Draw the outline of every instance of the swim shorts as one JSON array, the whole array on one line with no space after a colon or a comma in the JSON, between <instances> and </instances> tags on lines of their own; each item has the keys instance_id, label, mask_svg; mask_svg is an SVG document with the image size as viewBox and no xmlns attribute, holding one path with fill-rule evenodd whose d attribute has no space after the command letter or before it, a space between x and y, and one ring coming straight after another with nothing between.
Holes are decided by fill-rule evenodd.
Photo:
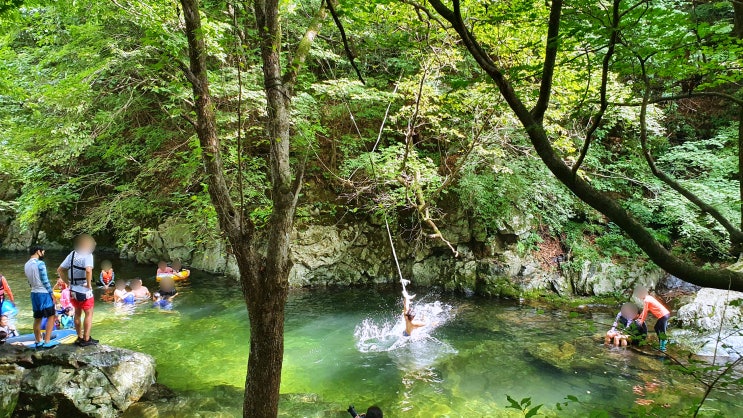
<instances>
[{"instance_id":1,"label":"swim shorts","mask_svg":"<svg viewBox=\"0 0 743 418\"><path fill-rule=\"evenodd\" d=\"M70 301L72 305L75 309L77 311L82 310L84 311L93 309L94 305L94 297L89 298L84 301L77 301L73 296L70 300Z\"/></svg>"},{"instance_id":2,"label":"swim shorts","mask_svg":"<svg viewBox=\"0 0 743 418\"><path fill-rule=\"evenodd\" d=\"M56 312L53 297L48 293L31 293L31 299L32 305L33 317L37 319L42 318L46 318L55 316Z\"/></svg>"}]
</instances>

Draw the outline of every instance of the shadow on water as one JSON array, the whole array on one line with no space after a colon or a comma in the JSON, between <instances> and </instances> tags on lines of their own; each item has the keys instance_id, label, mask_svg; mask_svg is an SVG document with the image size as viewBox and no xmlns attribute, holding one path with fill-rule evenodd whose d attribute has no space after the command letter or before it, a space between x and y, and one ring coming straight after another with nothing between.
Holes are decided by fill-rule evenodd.
<instances>
[{"instance_id":1,"label":"shadow on water","mask_svg":"<svg viewBox=\"0 0 743 418\"><path fill-rule=\"evenodd\" d=\"M505 408L507 394L519 399L530 396L535 404L545 404L543 412L564 416L585 416L597 408L615 415L643 415L658 407L664 416L683 415L702 395L701 387L660 359L623 349L609 350L602 346L600 336L612 319L608 313L574 317L565 311L536 309L508 301L429 294L415 301L418 312L439 325L425 329L412 338L402 337L400 289L368 288L314 290L292 290L287 304L285 358L282 380L281 416L346 417L345 409L351 402L362 409L371 404L381 405L389 417L430 417L515 416ZM149 353L157 359L159 382L172 388L178 397L164 404L143 403L126 415L172 417L231 417L240 415L248 351L249 326L239 284L230 279L194 271L188 287L181 285L172 312L159 311L146 303L126 312L99 300L96 305L93 335L104 343ZM27 283L22 272L25 255L0 254L0 270L8 279L14 291L20 311L16 323L21 330L30 331L31 317ZM113 261L118 280L140 276L151 290L156 290L155 266L143 266L108 257ZM735 393L719 392L709 406L723 416L735 416L741 409ZM558 414L553 405L564 400L568 394L581 400ZM49 254L46 261L53 271L65 254Z\"/></svg>"}]
</instances>

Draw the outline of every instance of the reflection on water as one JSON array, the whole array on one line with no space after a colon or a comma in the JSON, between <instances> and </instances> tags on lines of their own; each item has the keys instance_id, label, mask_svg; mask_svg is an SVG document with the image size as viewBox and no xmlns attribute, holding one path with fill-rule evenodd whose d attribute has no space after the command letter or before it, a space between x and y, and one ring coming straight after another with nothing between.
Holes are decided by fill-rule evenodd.
<instances>
[{"instance_id":1,"label":"reflection on water","mask_svg":"<svg viewBox=\"0 0 743 418\"><path fill-rule=\"evenodd\" d=\"M438 417L519 416L505 409L507 394L519 399L530 396L534 404L544 404L542 411L553 416L585 416L595 409L607 410L611 415L685 415L704 392L695 382L659 358L624 349L606 350L598 337L613 320L611 313L574 316L560 310L544 311L506 301L456 297L433 294L416 302L416 309L430 318L439 318L439 325L423 331L418 338L402 339L400 290L356 289L299 290L291 292L287 306L285 358L282 380L281 417L347 417L345 410L351 402L361 410L372 404L380 405L389 417ZM247 359L249 330L239 286L231 279L194 272L189 286L181 286L171 312L158 310L147 303L124 310L97 300L92 335L104 343L149 353L157 359L158 381L173 388L180 397L163 405L143 404L126 414L131 417L152 416L154 410L162 417L234 417L240 414ZM18 328L30 331L31 319L28 286L22 273L25 255L0 255L0 270L9 280L19 305ZM157 289L154 266L141 266L112 259L117 281L141 276L151 292ZM708 408L723 416L737 416L741 406L735 393L715 392ZM568 395L579 398L560 413L554 407ZM47 265L56 267L64 254L47 254ZM562 349L550 357L553 346ZM559 354L575 353L558 360Z\"/></svg>"}]
</instances>

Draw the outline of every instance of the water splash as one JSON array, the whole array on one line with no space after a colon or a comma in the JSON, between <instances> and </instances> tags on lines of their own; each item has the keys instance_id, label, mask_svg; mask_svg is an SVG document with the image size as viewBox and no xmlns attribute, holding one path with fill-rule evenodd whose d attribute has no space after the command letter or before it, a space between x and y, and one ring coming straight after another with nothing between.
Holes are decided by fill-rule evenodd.
<instances>
[{"instance_id":1,"label":"water splash","mask_svg":"<svg viewBox=\"0 0 743 418\"><path fill-rule=\"evenodd\" d=\"M402 336L405 326L401 314L380 321L372 318L365 318L355 329L354 335L357 349L362 353L381 352L391 352L407 346L415 345L416 350L422 353L431 352L439 353L446 352L457 352L452 347L432 336L435 329L441 326L454 317L454 310L450 305L437 301L428 303L417 303L414 309L418 318L426 322L426 326L416 329L411 337Z\"/></svg>"}]
</instances>

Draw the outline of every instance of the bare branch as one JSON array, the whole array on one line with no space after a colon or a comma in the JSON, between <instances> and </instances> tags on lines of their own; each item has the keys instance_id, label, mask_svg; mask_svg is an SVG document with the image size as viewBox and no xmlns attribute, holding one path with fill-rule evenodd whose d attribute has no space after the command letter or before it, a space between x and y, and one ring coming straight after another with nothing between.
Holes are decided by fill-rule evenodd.
<instances>
[{"instance_id":1,"label":"bare branch","mask_svg":"<svg viewBox=\"0 0 743 418\"><path fill-rule=\"evenodd\" d=\"M619 26L621 17L619 13L619 7L622 0L614 0L612 8L611 32L606 54L603 59L602 66L600 93L600 105L598 113L594 116L593 120L587 131L586 136L578 157L575 163L572 167L572 174L576 175L586 156L588 151L594 134L600 125L608 105L607 94L607 87L610 63L615 50L616 45L619 39Z\"/></svg>"},{"instance_id":2,"label":"bare branch","mask_svg":"<svg viewBox=\"0 0 743 418\"><path fill-rule=\"evenodd\" d=\"M531 112L537 122L541 122L548 107L550 98L553 78L557 54L559 47L559 31L562 9L562 0L553 0L551 4L545 56L539 95L537 103Z\"/></svg>"},{"instance_id":3,"label":"bare branch","mask_svg":"<svg viewBox=\"0 0 743 418\"><path fill-rule=\"evenodd\" d=\"M333 3L336 0L326 0L328 9L336 25L339 30L343 44L344 50L351 65L354 69L361 83L365 84L363 77L355 61L355 57L352 51L351 51L345 30L335 10Z\"/></svg>"}]
</instances>

